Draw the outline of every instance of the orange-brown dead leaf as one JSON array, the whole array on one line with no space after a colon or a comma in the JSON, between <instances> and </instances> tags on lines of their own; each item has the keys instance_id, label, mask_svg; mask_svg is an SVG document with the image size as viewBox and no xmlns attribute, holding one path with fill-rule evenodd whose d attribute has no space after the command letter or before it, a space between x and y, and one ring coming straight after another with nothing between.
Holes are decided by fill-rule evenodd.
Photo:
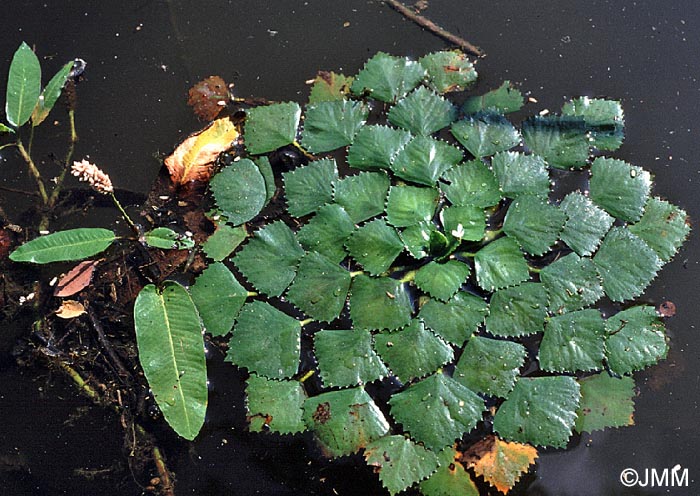
<instances>
[{"instance_id":1,"label":"orange-brown dead leaf","mask_svg":"<svg viewBox=\"0 0 700 496\"><path fill-rule=\"evenodd\" d=\"M472 468L477 476L483 477L485 481L502 493L506 494L535 461L538 456L537 450L532 446L525 444L504 441L495 436L489 436L471 446L468 450L461 454L460 461L468 468Z\"/></svg>"},{"instance_id":2,"label":"orange-brown dead leaf","mask_svg":"<svg viewBox=\"0 0 700 496\"><path fill-rule=\"evenodd\" d=\"M221 118L213 122L203 130L190 136L181 143L170 156L165 159L165 164L174 183L183 185L192 181L201 182L207 182L213 174L213 163L221 153L231 148L232 144L239 136L238 127L228 118Z\"/></svg>"},{"instance_id":3,"label":"orange-brown dead leaf","mask_svg":"<svg viewBox=\"0 0 700 496\"><path fill-rule=\"evenodd\" d=\"M194 85L188 92L188 105L192 106L195 114L203 120L210 121L216 118L225 107L230 99L230 95L228 87L225 81L220 76L210 76Z\"/></svg>"},{"instance_id":4,"label":"orange-brown dead leaf","mask_svg":"<svg viewBox=\"0 0 700 496\"><path fill-rule=\"evenodd\" d=\"M86 309L80 302L73 300L64 300L60 308L56 311L56 315L61 318L66 319L71 319L79 316L86 313Z\"/></svg>"},{"instance_id":5,"label":"orange-brown dead leaf","mask_svg":"<svg viewBox=\"0 0 700 496\"><path fill-rule=\"evenodd\" d=\"M54 292L54 296L59 297L65 297L73 295L79 292L90 284L95 268L100 260L93 261L89 260L80 263L63 276L57 283Z\"/></svg>"}]
</instances>

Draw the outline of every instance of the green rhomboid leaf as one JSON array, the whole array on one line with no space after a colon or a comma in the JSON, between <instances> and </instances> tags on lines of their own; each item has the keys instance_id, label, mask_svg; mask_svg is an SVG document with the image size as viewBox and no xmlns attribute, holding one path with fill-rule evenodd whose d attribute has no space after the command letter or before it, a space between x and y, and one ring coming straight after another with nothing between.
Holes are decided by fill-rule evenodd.
<instances>
[{"instance_id":1,"label":"green rhomboid leaf","mask_svg":"<svg viewBox=\"0 0 700 496\"><path fill-rule=\"evenodd\" d=\"M598 374L578 380L581 388L581 401L575 425L576 432L591 432L611 427L621 427L633 424L635 385L633 378L629 377L612 377L606 371Z\"/></svg>"},{"instance_id":2,"label":"green rhomboid leaf","mask_svg":"<svg viewBox=\"0 0 700 496\"><path fill-rule=\"evenodd\" d=\"M556 242L566 219L566 214L557 207L541 199L531 195L521 195L509 207L503 226L504 232L518 241L523 250L530 254L539 256L548 251Z\"/></svg>"},{"instance_id":3,"label":"green rhomboid leaf","mask_svg":"<svg viewBox=\"0 0 700 496\"><path fill-rule=\"evenodd\" d=\"M594 203L604 209L613 216L625 221L636 222L641 218L649 193L651 185L651 177L649 173L639 167L631 165L621 160L601 157L597 157L591 166L590 197Z\"/></svg>"},{"instance_id":4,"label":"green rhomboid leaf","mask_svg":"<svg viewBox=\"0 0 700 496\"><path fill-rule=\"evenodd\" d=\"M205 330L214 336L223 336L230 331L237 316L247 297L248 293L231 272L224 264L219 262L212 264L199 275L190 289L191 296L196 306Z\"/></svg>"},{"instance_id":5,"label":"green rhomboid leaf","mask_svg":"<svg viewBox=\"0 0 700 496\"><path fill-rule=\"evenodd\" d=\"M324 384L328 387L346 387L366 384L383 378L389 375L389 372L374 350L372 336L369 331L358 329L353 330L324 330L317 332L314 336L314 344L315 354L319 364L320 374Z\"/></svg>"},{"instance_id":6,"label":"green rhomboid leaf","mask_svg":"<svg viewBox=\"0 0 700 496\"><path fill-rule=\"evenodd\" d=\"M462 262L455 260L448 260L447 262L441 263L433 261L422 267L416 272L415 279L416 286L433 297L443 301L450 299L460 288L465 282L470 272L469 266Z\"/></svg>"},{"instance_id":7,"label":"green rhomboid leaf","mask_svg":"<svg viewBox=\"0 0 700 496\"><path fill-rule=\"evenodd\" d=\"M540 347L538 359L542 370L556 372L596 371L602 369L605 352L605 323L599 311L595 309L585 309L552 317L547 323Z\"/></svg>"},{"instance_id":8,"label":"green rhomboid leaf","mask_svg":"<svg viewBox=\"0 0 700 496\"><path fill-rule=\"evenodd\" d=\"M297 218L314 212L322 206L331 201L333 197L333 188L338 178L338 172L334 159L321 159L310 163L283 174L285 194L287 201L289 213Z\"/></svg>"},{"instance_id":9,"label":"green rhomboid leaf","mask_svg":"<svg viewBox=\"0 0 700 496\"><path fill-rule=\"evenodd\" d=\"M483 299L466 292L458 292L446 303L435 299L430 299L421 307L419 316L428 328L450 343L461 347L464 343L483 322L485 316L488 312L488 305Z\"/></svg>"},{"instance_id":10,"label":"green rhomboid leaf","mask_svg":"<svg viewBox=\"0 0 700 496\"><path fill-rule=\"evenodd\" d=\"M300 106L294 102L286 102L252 108L248 110L245 125L245 139L246 147L250 153L256 155L272 151L295 142L301 111Z\"/></svg>"},{"instance_id":11,"label":"green rhomboid leaf","mask_svg":"<svg viewBox=\"0 0 700 496\"><path fill-rule=\"evenodd\" d=\"M442 450L438 455L440 466L437 471L426 480L422 481L419 485L421 493L426 496L479 496L479 491L468 473L459 461L460 454L453 447Z\"/></svg>"},{"instance_id":12,"label":"green rhomboid leaf","mask_svg":"<svg viewBox=\"0 0 700 496\"><path fill-rule=\"evenodd\" d=\"M519 374L519 369L523 365L527 352L523 345L511 341L499 340L478 336L473 336L468 342L455 369L454 379L476 392L498 397L507 397L512 389Z\"/></svg>"},{"instance_id":13,"label":"green rhomboid leaf","mask_svg":"<svg viewBox=\"0 0 700 496\"><path fill-rule=\"evenodd\" d=\"M456 110L451 103L423 86L419 86L407 96L399 101L388 113L387 117L390 123L407 130L416 135L428 136L450 125L456 119Z\"/></svg>"},{"instance_id":14,"label":"green rhomboid leaf","mask_svg":"<svg viewBox=\"0 0 700 496\"><path fill-rule=\"evenodd\" d=\"M490 314L485 318L486 330L495 336L510 337L527 335L542 332L547 314L547 299L545 287L542 283L527 282L514 287L498 290L492 295L490 306Z\"/></svg>"},{"instance_id":15,"label":"green rhomboid leaf","mask_svg":"<svg viewBox=\"0 0 700 496\"><path fill-rule=\"evenodd\" d=\"M234 225L242 224L254 218L262 209L266 200L266 185L264 177L254 162L248 159L242 159L223 169L213 177L210 183L210 187L221 213L227 217L229 222Z\"/></svg>"},{"instance_id":16,"label":"green rhomboid leaf","mask_svg":"<svg viewBox=\"0 0 700 496\"><path fill-rule=\"evenodd\" d=\"M364 123L369 112L366 106L360 102L344 100L326 101L310 105L306 109L302 139L302 144L309 152L316 153L330 151L351 144L356 133Z\"/></svg>"},{"instance_id":17,"label":"green rhomboid leaf","mask_svg":"<svg viewBox=\"0 0 700 496\"><path fill-rule=\"evenodd\" d=\"M495 154L497 152L506 151L520 143L520 134L510 122L503 116L499 114L486 112L473 115L454 123L451 128L452 134L475 158L479 158Z\"/></svg>"},{"instance_id":18,"label":"green rhomboid leaf","mask_svg":"<svg viewBox=\"0 0 700 496\"><path fill-rule=\"evenodd\" d=\"M387 277L372 278L361 273L355 277L351 285L350 298L350 314L355 328L374 330L381 329L393 330L404 326L411 321L412 305L405 285L398 280Z\"/></svg>"},{"instance_id":19,"label":"green rhomboid leaf","mask_svg":"<svg viewBox=\"0 0 700 496\"><path fill-rule=\"evenodd\" d=\"M411 138L411 134L407 131L382 125L365 125L356 134L354 142L348 149L347 160L349 165L357 169L370 170L390 169L392 163L396 155Z\"/></svg>"},{"instance_id":20,"label":"green rhomboid leaf","mask_svg":"<svg viewBox=\"0 0 700 496\"><path fill-rule=\"evenodd\" d=\"M473 114L485 110L491 110L504 113L514 112L520 110L524 104L524 99L521 93L518 89L514 88L510 81L504 81L500 87L490 91L483 95L471 97L466 100L462 107L462 111L466 114Z\"/></svg>"},{"instance_id":21,"label":"green rhomboid leaf","mask_svg":"<svg viewBox=\"0 0 700 496\"><path fill-rule=\"evenodd\" d=\"M675 255L690 231L688 216L685 211L659 198L651 198L647 203L642 217L638 223L629 226L629 230L641 239L654 250L662 261L667 262Z\"/></svg>"},{"instance_id":22,"label":"green rhomboid leaf","mask_svg":"<svg viewBox=\"0 0 700 496\"><path fill-rule=\"evenodd\" d=\"M606 323L606 328L608 336L606 342L606 358L608 366L613 373L621 375L628 374L654 364L666 357L668 350L665 333L665 327L653 306L635 306L617 313L609 318Z\"/></svg>"},{"instance_id":23,"label":"green rhomboid leaf","mask_svg":"<svg viewBox=\"0 0 700 496\"><path fill-rule=\"evenodd\" d=\"M392 264L396 258L403 250L404 246L395 229L387 224L383 217L370 221L359 228L346 240L346 247L351 256L365 268L371 275L377 275L386 271Z\"/></svg>"},{"instance_id":24,"label":"green rhomboid leaf","mask_svg":"<svg viewBox=\"0 0 700 496\"><path fill-rule=\"evenodd\" d=\"M425 75L425 70L419 63L403 57L398 57L379 52L365 63L364 67L355 78L351 87L352 93L359 96L365 93L378 100L391 103L402 97L418 85Z\"/></svg>"},{"instance_id":25,"label":"green rhomboid leaf","mask_svg":"<svg viewBox=\"0 0 700 496\"><path fill-rule=\"evenodd\" d=\"M134 321L140 362L152 393L168 424L182 437L192 440L197 436L204 422L207 405L207 374L202 331L197 311L186 289L174 281L167 281L161 289L149 284L141 290L134 304Z\"/></svg>"},{"instance_id":26,"label":"green rhomboid leaf","mask_svg":"<svg viewBox=\"0 0 700 496\"><path fill-rule=\"evenodd\" d=\"M304 431L306 427L302 419L304 402L307 397L300 382L291 380L272 380L252 374L247 380L246 395L246 401L247 419L249 423L249 429L254 432L272 431L282 434L292 434Z\"/></svg>"},{"instance_id":27,"label":"green rhomboid leaf","mask_svg":"<svg viewBox=\"0 0 700 496\"><path fill-rule=\"evenodd\" d=\"M426 69L428 78L427 83L431 88L439 93L444 93L463 90L477 79L477 74L472 63L464 53L458 50L441 51L428 54L420 58L419 63Z\"/></svg>"},{"instance_id":28,"label":"green rhomboid leaf","mask_svg":"<svg viewBox=\"0 0 700 496\"><path fill-rule=\"evenodd\" d=\"M496 240L488 244L476 253L474 260L478 285L483 289L489 291L515 285L529 279L529 271L527 263L516 241L510 238L505 237Z\"/></svg>"}]
</instances>

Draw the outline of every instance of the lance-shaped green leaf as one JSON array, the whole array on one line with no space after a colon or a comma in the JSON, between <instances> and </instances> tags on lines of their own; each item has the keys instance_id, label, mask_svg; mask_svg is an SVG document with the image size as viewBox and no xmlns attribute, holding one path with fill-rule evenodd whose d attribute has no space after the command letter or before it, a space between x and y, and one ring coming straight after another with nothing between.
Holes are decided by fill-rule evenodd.
<instances>
[{"instance_id":1,"label":"lance-shaped green leaf","mask_svg":"<svg viewBox=\"0 0 700 496\"><path fill-rule=\"evenodd\" d=\"M253 301L244 305L237 318L229 344L226 360L246 369L253 373L272 379L290 378L296 374L299 366L301 325L298 321L273 307L269 304L261 301Z\"/></svg>"},{"instance_id":2,"label":"lance-shaped green leaf","mask_svg":"<svg viewBox=\"0 0 700 496\"><path fill-rule=\"evenodd\" d=\"M266 156L260 156L255 158L254 162L264 179L266 190L266 195L264 205L267 205L277 192L277 188L274 173L268 157Z\"/></svg>"},{"instance_id":3,"label":"lance-shaped green leaf","mask_svg":"<svg viewBox=\"0 0 700 496\"><path fill-rule=\"evenodd\" d=\"M437 454L440 465L437 471L426 480L422 481L419 486L421 494L425 496L479 496L479 491L464 467L459 461L460 454L452 447L449 447Z\"/></svg>"},{"instance_id":4,"label":"lance-shaped green leaf","mask_svg":"<svg viewBox=\"0 0 700 496\"><path fill-rule=\"evenodd\" d=\"M424 56L419 59L419 63L426 69L428 78L427 84L434 90L441 94L447 92L463 90L477 79L477 74L472 63L463 52L456 50L450 51L440 51L431 53Z\"/></svg>"},{"instance_id":5,"label":"lance-shaped green leaf","mask_svg":"<svg viewBox=\"0 0 700 496\"><path fill-rule=\"evenodd\" d=\"M690 231L690 227L687 212L659 198L650 198L646 205L644 214L638 223L629 226L629 230L640 238L655 251L661 260L667 262L675 255Z\"/></svg>"},{"instance_id":6,"label":"lance-shaped green leaf","mask_svg":"<svg viewBox=\"0 0 700 496\"><path fill-rule=\"evenodd\" d=\"M404 247L403 243L393 227L389 226L382 217L371 221L356 230L346 241L346 246L351 256L363 266L366 271L373 275L381 274L389 268L398 255L402 252Z\"/></svg>"},{"instance_id":7,"label":"lance-shaped green leaf","mask_svg":"<svg viewBox=\"0 0 700 496\"><path fill-rule=\"evenodd\" d=\"M242 224L254 218L263 208L266 198L266 186L265 179L256 165L249 159L241 159L226 167L214 176L210 182L210 188L221 213L225 215L230 223L236 225Z\"/></svg>"},{"instance_id":8,"label":"lance-shaped green leaf","mask_svg":"<svg viewBox=\"0 0 700 496\"><path fill-rule=\"evenodd\" d=\"M469 116L452 124L451 131L455 138L476 158L492 155L497 152L508 150L520 143L520 135L516 128L501 114L486 112Z\"/></svg>"},{"instance_id":9,"label":"lance-shaped green leaf","mask_svg":"<svg viewBox=\"0 0 700 496\"><path fill-rule=\"evenodd\" d=\"M319 321L330 322L339 316L345 305L351 280L350 273L336 263L316 252L309 252L300 261L296 276L286 295L291 302L309 316Z\"/></svg>"},{"instance_id":10,"label":"lance-shaped green leaf","mask_svg":"<svg viewBox=\"0 0 700 496\"><path fill-rule=\"evenodd\" d=\"M571 192L563 199L560 205L561 210L568 216L561 234L561 239L580 256L590 255L597 249L601 241L614 222L614 218L597 206L588 198L579 192Z\"/></svg>"},{"instance_id":11,"label":"lance-shaped green leaf","mask_svg":"<svg viewBox=\"0 0 700 496\"><path fill-rule=\"evenodd\" d=\"M585 166L589 156L590 145L588 129L583 118L566 116L562 117L556 116L535 116L525 121L522 126L523 139L528 148L534 153L543 157L551 166L562 169L581 168Z\"/></svg>"},{"instance_id":12,"label":"lance-shaped green leaf","mask_svg":"<svg viewBox=\"0 0 700 496\"><path fill-rule=\"evenodd\" d=\"M357 175L345 177L337 182L334 189L334 200L345 209L354 223L359 223L383 212L390 184L389 178L385 172L362 172Z\"/></svg>"},{"instance_id":13,"label":"lance-shaped green leaf","mask_svg":"<svg viewBox=\"0 0 700 496\"><path fill-rule=\"evenodd\" d=\"M540 345L538 359L542 370L553 372L568 372L601 370L605 352L605 323L599 311L595 309L585 309L552 317L547 323L543 338Z\"/></svg>"},{"instance_id":14,"label":"lance-shaped green leaf","mask_svg":"<svg viewBox=\"0 0 700 496\"><path fill-rule=\"evenodd\" d=\"M611 316L606 322L608 337L606 343L606 358L609 368L613 373L621 375L628 374L654 364L666 357L668 346L666 340L664 324L659 318L654 307L650 306L635 306Z\"/></svg>"},{"instance_id":15,"label":"lance-shaped green leaf","mask_svg":"<svg viewBox=\"0 0 700 496\"><path fill-rule=\"evenodd\" d=\"M197 311L186 289L174 281L166 281L161 290L150 284L141 290L134 304L134 320L139 359L151 391L168 424L182 437L192 440L197 436L204 422L208 396L206 364L202 331Z\"/></svg>"},{"instance_id":16,"label":"lance-shaped green leaf","mask_svg":"<svg viewBox=\"0 0 700 496\"><path fill-rule=\"evenodd\" d=\"M391 435L379 439L367 445L364 455L368 465L375 467L383 486L387 489L392 496L404 490L428 477L438 468L439 462L436 454L429 450L412 442L401 435Z\"/></svg>"},{"instance_id":17,"label":"lance-shaped green leaf","mask_svg":"<svg viewBox=\"0 0 700 496\"><path fill-rule=\"evenodd\" d=\"M194 241L190 238L171 229L166 227L159 227L144 233L144 240L148 246L163 249L188 249L194 247Z\"/></svg>"},{"instance_id":18,"label":"lance-shaped green leaf","mask_svg":"<svg viewBox=\"0 0 700 496\"><path fill-rule=\"evenodd\" d=\"M541 446L550 446L562 449L566 446L576 419L576 412L579 406L580 395L578 383L572 377L556 376L554 377L520 378L506 400L499 408L494 418L494 430L504 439Z\"/></svg>"},{"instance_id":19,"label":"lance-shaped green leaf","mask_svg":"<svg viewBox=\"0 0 700 496\"><path fill-rule=\"evenodd\" d=\"M433 188L419 187L404 185L391 186L389 193L386 208L388 222L395 227L405 227L418 224L422 222L432 221L439 198L439 192Z\"/></svg>"},{"instance_id":20,"label":"lance-shaped green leaf","mask_svg":"<svg viewBox=\"0 0 700 496\"><path fill-rule=\"evenodd\" d=\"M523 364L528 351L519 343L508 341L491 339L479 336L472 336L469 340L457 364L453 375L454 379L474 391L492 396L504 398L510 393L519 375L519 369Z\"/></svg>"},{"instance_id":21,"label":"lance-shaped green leaf","mask_svg":"<svg viewBox=\"0 0 700 496\"><path fill-rule=\"evenodd\" d=\"M490 91L483 95L471 97L466 100L462 107L462 111L466 114L472 114L489 109L497 112L506 113L514 112L520 110L524 103L524 99L520 91L512 85L510 81L505 80L499 88Z\"/></svg>"},{"instance_id":22,"label":"lance-shaped green leaf","mask_svg":"<svg viewBox=\"0 0 700 496\"><path fill-rule=\"evenodd\" d=\"M302 407L306 397L303 387L300 382L293 380L270 380L252 373L247 381L246 394L246 403L247 419L249 423L249 430L253 432L262 432L269 431L284 434L292 434L304 431L306 427L302 418L303 411Z\"/></svg>"},{"instance_id":23,"label":"lance-shaped green leaf","mask_svg":"<svg viewBox=\"0 0 700 496\"><path fill-rule=\"evenodd\" d=\"M368 108L361 102L345 100L327 101L309 105L306 109L302 137L302 145L313 153L317 153L329 151L351 144L357 131L364 123L369 112Z\"/></svg>"},{"instance_id":24,"label":"lance-shaped green leaf","mask_svg":"<svg viewBox=\"0 0 700 496\"><path fill-rule=\"evenodd\" d=\"M466 205L464 206L452 206L444 208L440 211L440 219L445 232L458 240L478 241L484 238L486 227L486 216L484 210L478 207Z\"/></svg>"},{"instance_id":25,"label":"lance-shaped green leaf","mask_svg":"<svg viewBox=\"0 0 700 496\"><path fill-rule=\"evenodd\" d=\"M345 210L338 204L328 204L319 208L315 215L297 232L297 239L305 249L315 251L325 256L336 263L340 263L347 255L344 245L346 240L355 229L355 225Z\"/></svg>"},{"instance_id":26,"label":"lance-shaped green leaf","mask_svg":"<svg viewBox=\"0 0 700 496\"><path fill-rule=\"evenodd\" d=\"M248 292L236 279L229 269L221 262L209 265L198 277L190 289L191 296L196 306L205 330L215 336L223 336L230 331L239 312L247 297Z\"/></svg>"},{"instance_id":27,"label":"lance-shaped green leaf","mask_svg":"<svg viewBox=\"0 0 700 496\"><path fill-rule=\"evenodd\" d=\"M300 217L316 211L323 205L332 201L333 195L333 188L338 178L338 173L335 161L331 159L321 159L295 169L289 172L283 173L284 188L290 214L296 217Z\"/></svg>"},{"instance_id":28,"label":"lance-shaped green leaf","mask_svg":"<svg viewBox=\"0 0 700 496\"><path fill-rule=\"evenodd\" d=\"M332 458L348 455L359 451L373 441L382 437L388 432L390 427L381 411L376 405L370 396L361 388L352 388L336 391L330 391L307 399L303 406L304 410L303 417L307 428L313 431L325 455Z\"/></svg>"},{"instance_id":29,"label":"lance-shaped green leaf","mask_svg":"<svg viewBox=\"0 0 700 496\"><path fill-rule=\"evenodd\" d=\"M0 124L0 133L15 133L15 130L1 123Z\"/></svg>"},{"instance_id":30,"label":"lance-shaped green leaf","mask_svg":"<svg viewBox=\"0 0 700 496\"><path fill-rule=\"evenodd\" d=\"M523 195L514 200L510 205L503 224L503 231L518 241L525 252L538 256L544 254L555 244L566 220L566 214L557 207L540 198L530 195Z\"/></svg>"},{"instance_id":31,"label":"lance-shaped green leaf","mask_svg":"<svg viewBox=\"0 0 700 496\"><path fill-rule=\"evenodd\" d=\"M74 63L72 61L65 64L52 78L43 90L32 113L31 119L32 121L32 126L37 126L43 122L49 114L60 96L64 86L73 67Z\"/></svg>"},{"instance_id":32,"label":"lance-shaped green leaf","mask_svg":"<svg viewBox=\"0 0 700 496\"><path fill-rule=\"evenodd\" d=\"M441 179L440 187L449 201L454 205L459 206L491 207L498 204L501 199L498 181L492 171L481 160L472 160L456 166L445 172Z\"/></svg>"},{"instance_id":33,"label":"lance-shaped green leaf","mask_svg":"<svg viewBox=\"0 0 700 496\"><path fill-rule=\"evenodd\" d=\"M379 52L366 62L363 68L356 76L351 87L352 93L357 96L366 94L378 100L391 103L402 97L418 85L425 75L425 69L417 62L401 57L392 56L382 52Z\"/></svg>"},{"instance_id":34,"label":"lance-shaped green leaf","mask_svg":"<svg viewBox=\"0 0 700 496\"><path fill-rule=\"evenodd\" d=\"M416 318L408 327L395 332L383 332L375 335L375 347L380 356L400 381L406 383L414 379L424 377L435 372L443 365L453 359L453 349L440 338L424 328L423 323Z\"/></svg>"},{"instance_id":35,"label":"lance-shaped green leaf","mask_svg":"<svg viewBox=\"0 0 700 496\"><path fill-rule=\"evenodd\" d=\"M515 152L503 152L495 155L490 162L503 194L509 198L515 198L522 194L530 194L541 197L548 197L550 186L549 175L543 157Z\"/></svg>"},{"instance_id":36,"label":"lance-shaped green leaf","mask_svg":"<svg viewBox=\"0 0 700 496\"><path fill-rule=\"evenodd\" d=\"M648 245L625 227L615 227L607 234L593 260L601 276L604 291L611 300L619 302L637 297L643 292L656 275L663 263Z\"/></svg>"},{"instance_id":37,"label":"lance-shaped green leaf","mask_svg":"<svg viewBox=\"0 0 700 496\"><path fill-rule=\"evenodd\" d=\"M404 326L410 322L412 311L412 304L405 285L397 280L387 277L372 278L363 274L354 277L351 285L350 298L350 315L355 328L374 330L379 329L393 330Z\"/></svg>"},{"instance_id":38,"label":"lance-shaped green leaf","mask_svg":"<svg viewBox=\"0 0 700 496\"><path fill-rule=\"evenodd\" d=\"M456 118L456 109L450 102L423 86L419 86L396 104L387 114L389 122L416 135L428 136L450 125Z\"/></svg>"},{"instance_id":39,"label":"lance-shaped green leaf","mask_svg":"<svg viewBox=\"0 0 700 496\"><path fill-rule=\"evenodd\" d=\"M405 180L430 186L434 185L440 176L461 161L463 157L462 152L457 148L443 141L424 136L416 136L397 154L391 168L397 176Z\"/></svg>"},{"instance_id":40,"label":"lance-shaped green leaf","mask_svg":"<svg viewBox=\"0 0 700 496\"><path fill-rule=\"evenodd\" d=\"M633 414L634 410L635 383L633 377L624 377L618 378L610 376L606 371L598 374L578 380L580 386L581 400L574 429L580 433L605 429L611 427L622 427L634 424Z\"/></svg>"},{"instance_id":41,"label":"lance-shaped green leaf","mask_svg":"<svg viewBox=\"0 0 700 496\"><path fill-rule=\"evenodd\" d=\"M319 71L310 90L309 103L311 104L328 101L344 100L349 93L353 78L333 72Z\"/></svg>"},{"instance_id":42,"label":"lance-shaped green leaf","mask_svg":"<svg viewBox=\"0 0 700 496\"><path fill-rule=\"evenodd\" d=\"M33 50L23 41L14 54L10 65L7 83L5 112L8 123L15 128L22 126L28 121L39 99L41 91L41 70L39 61Z\"/></svg>"},{"instance_id":43,"label":"lance-shaped green leaf","mask_svg":"<svg viewBox=\"0 0 700 496\"><path fill-rule=\"evenodd\" d=\"M544 285L540 283L527 282L517 286L496 291L492 296L490 304L490 312L485 321L487 331L495 336L510 337L528 335L542 331L547 313L547 295Z\"/></svg>"},{"instance_id":44,"label":"lance-shaped green leaf","mask_svg":"<svg viewBox=\"0 0 700 496\"><path fill-rule=\"evenodd\" d=\"M580 97L567 102L562 108L562 115L582 117L590 131L593 145L600 150L611 151L618 149L622 144L624 137L624 114L619 101L600 99L593 99L586 97Z\"/></svg>"},{"instance_id":45,"label":"lance-shaped green leaf","mask_svg":"<svg viewBox=\"0 0 700 496\"><path fill-rule=\"evenodd\" d=\"M219 222L213 234L209 236L202 246L205 253L208 257L217 262L221 261L232 253L247 237L247 232L244 226L233 227L223 222Z\"/></svg>"},{"instance_id":46,"label":"lance-shaped green leaf","mask_svg":"<svg viewBox=\"0 0 700 496\"><path fill-rule=\"evenodd\" d=\"M529 272L527 263L516 241L508 237L503 237L491 242L478 251L474 258L475 269L478 285L483 289L490 291L518 284L529 279Z\"/></svg>"},{"instance_id":47,"label":"lance-shaped green leaf","mask_svg":"<svg viewBox=\"0 0 700 496\"><path fill-rule=\"evenodd\" d=\"M621 160L602 157L598 157L591 166L590 191L590 197L593 202L615 217L628 222L636 222L641 218L649 193L651 185L651 177L648 171L636 166L631 165Z\"/></svg>"},{"instance_id":48,"label":"lance-shaped green leaf","mask_svg":"<svg viewBox=\"0 0 700 496\"><path fill-rule=\"evenodd\" d=\"M419 315L427 327L444 339L460 348L464 343L483 322L484 318L488 312L488 305L483 299L466 292L459 292L446 302L431 299L422 306Z\"/></svg>"},{"instance_id":49,"label":"lance-shaped green leaf","mask_svg":"<svg viewBox=\"0 0 700 496\"><path fill-rule=\"evenodd\" d=\"M366 384L384 378L390 373L372 347L372 337L369 331L358 329L354 330L323 330L314 334L314 347L315 355L318 361L321 379L326 387L345 387Z\"/></svg>"},{"instance_id":50,"label":"lance-shaped green leaf","mask_svg":"<svg viewBox=\"0 0 700 496\"><path fill-rule=\"evenodd\" d=\"M540 273L540 280L545 286L549 299L549 308L554 313L563 313L581 309L598 301L604 294L599 274L591 259L586 257L582 258L574 253L570 254L560 258L542 269Z\"/></svg>"},{"instance_id":51,"label":"lance-shaped green leaf","mask_svg":"<svg viewBox=\"0 0 700 496\"><path fill-rule=\"evenodd\" d=\"M365 125L357 132L353 144L348 148L347 161L350 166L358 169L369 170L389 169L396 155L411 138L411 134L403 130L381 125Z\"/></svg>"},{"instance_id":52,"label":"lance-shaped green leaf","mask_svg":"<svg viewBox=\"0 0 700 496\"><path fill-rule=\"evenodd\" d=\"M294 234L288 226L280 221L276 221L257 231L244 247L233 257L233 262L247 280L253 284L257 290L271 296L280 296L289 285L294 277L299 260L304 255L304 251L297 241Z\"/></svg>"},{"instance_id":53,"label":"lance-shaped green leaf","mask_svg":"<svg viewBox=\"0 0 700 496\"><path fill-rule=\"evenodd\" d=\"M392 417L399 422L415 441L434 451L438 451L452 444L464 434L472 430L482 418L482 413L486 408L483 400L472 390L440 372L409 386L406 390L393 395L389 401Z\"/></svg>"},{"instance_id":54,"label":"lance-shaped green leaf","mask_svg":"<svg viewBox=\"0 0 700 496\"><path fill-rule=\"evenodd\" d=\"M103 251L117 238L111 230L99 228L78 228L57 232L52 234L41 236L22 245L9 254L9 258L16 262L28 262L42 264L60 261L71 261L84 259Z\"/></svg>"},{"instance_id":55,"label":"lance-shaped green leaf","mask_svg":"<svg viewBox=\"0 0 700 496\"><path fill-rule=\"evenodd\" d=\"M432 261L422 267L416 272L415 279L416 286L431 296L440 300L445 301L449 300L460 288L465 283L470 272L469 266L464 263L457 260L449 260L443 263Z\"/></svg>"},{"instance_id":56,"label":"lance-shaped green leaf","mask_svg":"<svg viewBox=\"0 0 700 496\"><path fill-rule=\"evenodd\" d=\"M245 141L246 147L250 153L255 155L269 152L290 144L295 141L301 112L299 105L294 102L286 102L256 107L247 110L245 125Z\"/></svg>"}]
</instances>

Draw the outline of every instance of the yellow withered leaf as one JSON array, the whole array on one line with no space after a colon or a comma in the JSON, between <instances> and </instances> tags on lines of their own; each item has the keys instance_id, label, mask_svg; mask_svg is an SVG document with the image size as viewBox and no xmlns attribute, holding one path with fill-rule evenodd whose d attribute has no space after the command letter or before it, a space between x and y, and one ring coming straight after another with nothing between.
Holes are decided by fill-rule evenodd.
<instances>
[{"instance_id":1,"label":"yellow withered leaf","mask_svg":"<svg viewBox=\"0 0 700 496\"><path fill-rule=\"evenodd\" d=\"M69 319L77 317L86 313L86 309L80 302L73 300L64 300L60 308L56 311L56 315L61 318L65 319Z\"/></svg>"},{"instance_id":2,"label":"yellow withered leaf","mask_svg":"<svg viewBox=\"0 0 700 496\"><path fill-rule=\"evenodd\" d=\"M185 184L192 181L199 182L207 182L213 174L213 165L219 154L231 148L232 144L240 135L237 126L227 117L213 121L209 126L199 132L192 135L179 144L173 153L165 159L165 164L170 174L172 181L177 184Z\"/></svg>"}]
</instances>

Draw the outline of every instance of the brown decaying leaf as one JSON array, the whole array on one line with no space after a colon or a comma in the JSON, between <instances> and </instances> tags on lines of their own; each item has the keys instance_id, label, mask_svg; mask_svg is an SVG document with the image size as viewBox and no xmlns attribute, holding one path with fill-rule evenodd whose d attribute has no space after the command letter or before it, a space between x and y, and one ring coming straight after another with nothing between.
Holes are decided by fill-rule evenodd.
<instances>
[{"instance_id":1,"label":"brown decaying leaf","mask_svg":"<svg viewBox=\"0 0 700 496\"><path fill-rule=\"evenodd\" d=\"M221 153L231 148L232 144L239 136L239 131L237 127L228 117L216 120L201 131L192 135L179 144L173 153L165 159L165 164L174 183L183 185L192 181L199 182L206 182L211 178L213 171L213 163Z\"/></svg>"},{"instance_id":2,"label":"brown decaying leaf","mask_svg":"<svg viewBox=\"0 0 700 496\"><path fill-rule=\"evenodd\" d=\"M506 494L535 461L538 456L537 450L531 445L504 441L495 436L488 436L468 448L461 456L459 460L467 468L472 468L477 476L483 477L485 481L502 493Z\"/></svg>"},{"instance_id":3,"label":"brown decaying leaf","mask_svg":"<svg viewBox=\"0 0 700 496\"><path fill-rule=\"evenodd\" d=\"M203 120L209 121L215 119L225 107L230 99L230 95L228 87L225 81L220 76L210 76L194 85L188 92L189 97L187 103L192 106L195 114Z\"/></svg>"},{"instance_id":4,"label":"brown decaying leaf","mask_svg":"<svg viewBox=\"0 0 700 496\"><path fill-rule=\"evenodd\" d=\"M86 313L86 309L80 302L73 300L64 300L60 308L56 312L56 316L65 319L71 319L79 316Z\"/></svg>"},{"instance_id":5,"label":"brown decaying leaf","mask_svg":"<svg viewBox=\"0 0 700 496\"><path fill-rule=\"evenodd\" d=\"M63 276L57 283L54 292L54 296L59 297L65 297L73 295L79 292L90 284L95 268L101 260L88 260L80 263Z\"/></svg>"}]
</instances>

